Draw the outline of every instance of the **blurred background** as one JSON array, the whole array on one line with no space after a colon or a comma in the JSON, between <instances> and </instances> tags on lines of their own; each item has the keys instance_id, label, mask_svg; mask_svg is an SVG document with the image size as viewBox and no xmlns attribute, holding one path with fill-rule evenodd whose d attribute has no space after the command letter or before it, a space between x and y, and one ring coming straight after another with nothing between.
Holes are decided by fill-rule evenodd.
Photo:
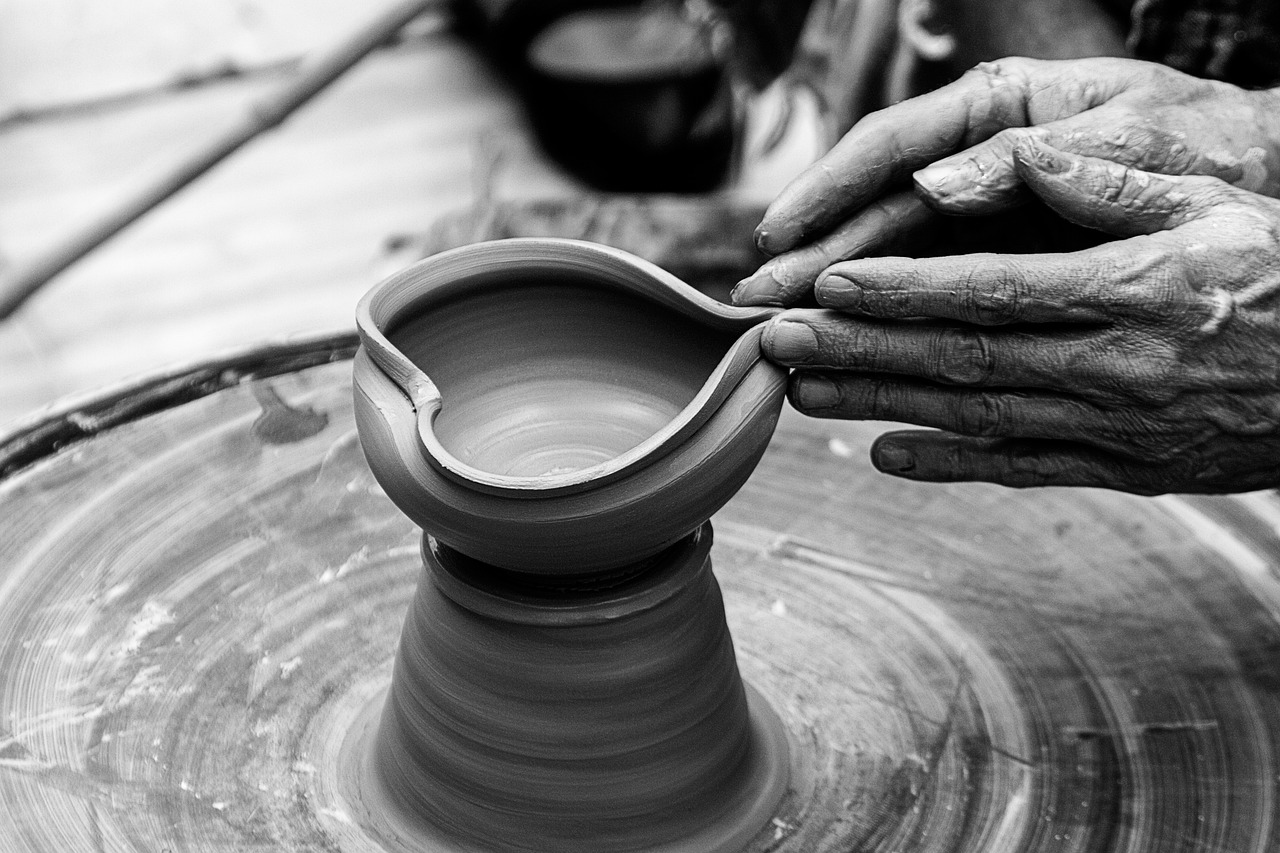
<instances>
[{"instance_id":1,"label":"blurred background","mask_svg":"<svg viewBox=\"0 0 1280 853\"><path fill-rule=\"evenodd\" d=\"M0 302L19 288L33 294L0 323L0 425L25 418L54 399L121 382L131 376L302 333L350 330L355 302L378 279L430 252L482 238L555 235L593 239L638 252L719 297L759 263L750 235L766 202L793 176L871 109L944 81L982 56L1008 53L1008 39L1036 54L1122 52L1118 25L1089 28L1084 41L1068 38L1080 0L684 0L428 0L416 3L290 0L0 0ZM68 241L131 205L147 214L39 288L50 258L68 260ZM252 141L166 201L155 190L237 127ZM343 57L352 67L274 129L253 129L273 124L280 98Z\"/></svg>"},{"instance_id":2,"label":"blurred background","mask_svg":"<svg viewBox=\"0 0 1280 853\"><path fill-rule=\"evenodd\" d=\"M276 129L264 134L56 278L0 325L0 425L64 395L110 384L137 373L300 332L350 329L357 298L381 277L441 244L510 233L562 232L607 237L631 200L616 210L588 184L541 154L515 88L479 42L454 34L457 7L437 1ZM5 0L0 3L0 282L4 282L180 165L325 55L397 4L317 0ZM728 176L708 174L698 190L724 188ZM493 9L466 8L474 21Z\"/></svg>"}]
</instances>

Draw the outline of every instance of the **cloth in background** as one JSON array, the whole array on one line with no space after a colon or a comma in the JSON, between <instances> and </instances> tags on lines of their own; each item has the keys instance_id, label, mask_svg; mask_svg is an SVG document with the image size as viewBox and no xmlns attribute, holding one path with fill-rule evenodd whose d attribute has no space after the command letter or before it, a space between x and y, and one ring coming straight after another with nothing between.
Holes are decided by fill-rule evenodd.
<instances>
[{"instance_id":1,"label":"cloth in background","mask_svg":"<svg viewBox=\"0 0 1280 853\"><path fill-rule=\"evenodd\" d=\"M1276 0L1137 0L1131 4L1128 45L1135 57L1158 62L1193 75L1226 81L1248 88L1262 88L1280 85L1280 2Z\"/></svg>"}]
</instances>

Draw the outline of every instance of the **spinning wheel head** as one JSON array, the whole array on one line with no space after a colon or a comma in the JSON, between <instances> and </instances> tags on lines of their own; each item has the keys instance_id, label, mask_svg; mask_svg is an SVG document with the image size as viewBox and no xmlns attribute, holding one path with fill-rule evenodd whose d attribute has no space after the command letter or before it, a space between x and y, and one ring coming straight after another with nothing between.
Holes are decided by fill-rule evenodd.
<instances>
[{"instance_id":1,"label":"spinning wheel head","mask_svg":"<svg viewBox=\"0 0 1280 853\"><path fill-rule=\"evenodd\" d=\"M1280 730L1280 578L1280 500L1274 495L1147 499L1097 490L1004 490L982 485L928 486L873 475L861 460L880 425L799 418L787 414L748 484L717 515L716 569L741 675L764 696L785 727L791 761L787 794L745 851L1094 852L1121 850L1275 850L1280 833L1274 801ZM386 800L352 768L370 767L401 623L425 574L413 528L374 483L354 436L347 338L251 352L168 375L44 416L0 442L11 469L0 482L0 652L6 677L0 691L0 848L49 852L135 847L217 853L262 848L399 853L455 850L418 827L388 827L375 812ZM300 413L299 429L261 429L259 417L277 398ZM214 377L253 377L192 401L189 393ZM577 586L581 579L523 575L525 584ZM58 451L47 436L80 435ZM755 719L755 694L747 687L748 720ZM461 579L489 595L471 570Z\"/></svg>"}]
</instances>

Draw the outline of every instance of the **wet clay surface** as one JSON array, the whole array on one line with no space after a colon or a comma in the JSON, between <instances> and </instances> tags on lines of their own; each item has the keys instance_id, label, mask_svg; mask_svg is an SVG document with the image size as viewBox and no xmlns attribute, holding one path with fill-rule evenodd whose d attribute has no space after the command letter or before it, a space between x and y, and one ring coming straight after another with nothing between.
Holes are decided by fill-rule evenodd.
<instances>
[{"instance_id":1,"label":"wet clay surface","mask_svg":"<svg viewBox=\"0 0 1280 853\"><path fill-rule=\"evenodd\" d=\"M588 282L575 283L563 276L543 282L522 280L513 286L485 289L434 309L394 329L389 339L439 386L443 404L433 426L444 447L463 462L493 474L531 477L576 471L611 460L658 432L692 401L736 339L736 333L707 328L690 318L635 295L605 290Z\"/></svg>"},{"instance_id":2,"label":"wet clay surface","mask_svg":"<svg viewBox=\"0 0 1280 853\"><path fill-rule=\"evenodd\" d=\"M397 821L419 823L490 851L539 850L590 853L638 850L734 853L772 819L788 781L788 753L779 720L760 700L749 706L725 620L723 601L710 567L711 527L707 525L647 563L645 570L612 584L572 589L513 584L429 539L417 590L405 623L387 701L381 713L370 761Z\"/></svg>"},{"instance_id":3,"label":"wet clay surface","mask_svg":"<svg viewBox=\"0 0 1280 853\"><path fill-rule=\"evenodd\" d=\"M1149 500L1101 492L910 484L877 475L864 460L875 426L804 420L787 411L755 475L715 519L714 565L743 677L779 715L791 741L792 784L773 820L746 849L810 851L1231 851L1271 849L1280 841L1274 809L1280 724L1279 508L1272 497ZM351 761L352 733L382 704L403 619L421 572L418 531L383 495L363 462L351 412L350 363L341 362L244 383L110 429L9 474L0 484L0 850L446 850L437 843L376 834L367 828L382 804ZM305 428L264 430L262 401L298 412Z\"/></svg>"},{"instance_id":4,"label":"wet clay surface","mask_svg":"<svg viewBox=\"0 0 1280 853\"><path fill-rule=\"evenodd\" d=\"M370 291L356 309L361 348L354 359L354 404L362 448L376 478L402 512L443 543L473 558L502 568L537 574L580 574L613 570L653 556L697 528L738 491L769 444L784 399L786 371L762 358L760 327L778 308L743 309L719 303L662 270L622 251L577 240L495 240L436 255L395 274Z\"/></svg>"}]
</instances>

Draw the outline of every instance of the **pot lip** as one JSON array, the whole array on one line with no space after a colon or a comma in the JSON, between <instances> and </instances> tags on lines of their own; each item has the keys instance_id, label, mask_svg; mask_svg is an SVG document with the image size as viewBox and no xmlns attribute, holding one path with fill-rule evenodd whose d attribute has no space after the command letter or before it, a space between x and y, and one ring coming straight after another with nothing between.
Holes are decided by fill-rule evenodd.
<instances>
[{"instance_id":1,"label":"pot lip","mask_svg":"<svg viewBox=\"0 0 1280 853\"><path fill-rule=\"evenodd\" d=\"M584 241L558 238L513 238L471 244L434 255L398 272L374 287L361 299L356 312L357 330L372 362L404 394L416 412L419 451L428 463L464 486L494 494L545 497L581 491L611 482L664 456L705 423L762 357L759 348L760 324L784 310L776 307L739 307L717 302L663 269L624 250ZM616 273L607 283L620 290L644 297L717 329L741 332L691 401L661 429L631 449L603 463L570 472L533 476L513 476L484 471L464 462L445 449L434 432L434 420L442 405L442 397L435 383L392 344L387 333L424 304L464 291L466 277L517 260L523 264L540 263L545 268Z\"/></svg>"}]
</instances>

